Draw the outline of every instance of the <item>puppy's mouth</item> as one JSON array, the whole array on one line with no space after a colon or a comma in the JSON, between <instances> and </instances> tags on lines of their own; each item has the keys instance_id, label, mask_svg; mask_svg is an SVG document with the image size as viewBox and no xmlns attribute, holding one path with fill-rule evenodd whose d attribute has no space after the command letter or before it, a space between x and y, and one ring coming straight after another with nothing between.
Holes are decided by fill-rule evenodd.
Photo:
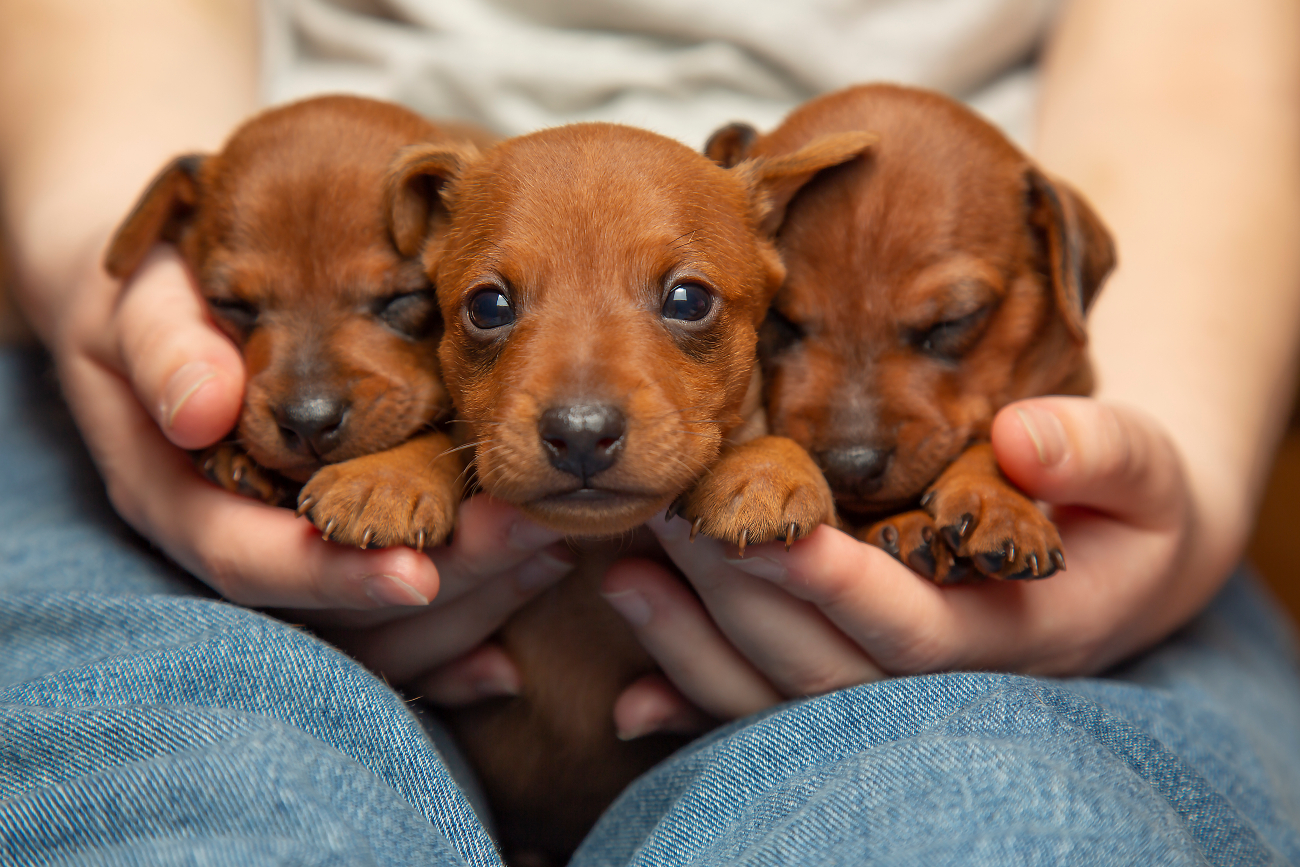
<instances>
[{"instance_id":1,"label":"puppy's mouth","mask_svg":"<svg viewBox=\"0 0 1300 867\"><path fill-rule=\"evenodd\" d=\"M547 495L541 501L559 503L601 503L640 498L644 499L645 495L597 487L582 487L569 491Z\"/></svg>"},{"instance_id":2,"label":"puppy's mouth","mask_svg":"<svg viewBox=\"0 0 1300 867\"><path fill-rule=\"evenodd\" d=\"M635 491L593 486L584 486L544 495L520 504L524 511L539 522L574 535L602 536L624 532L648 520L666 508L673 496L643 491Z\"/></svg>"}]
</instances>

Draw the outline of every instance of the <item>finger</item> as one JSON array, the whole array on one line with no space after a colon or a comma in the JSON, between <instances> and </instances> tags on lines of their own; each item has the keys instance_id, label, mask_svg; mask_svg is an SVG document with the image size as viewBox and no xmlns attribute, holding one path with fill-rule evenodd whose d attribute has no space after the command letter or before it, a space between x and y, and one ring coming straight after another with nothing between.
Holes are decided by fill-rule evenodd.
<instances>
[{"instance_id":1,"label":"finger","mask_svg":"<svg viewBox=\"0 0 1300 867\"><path fill-rule=\"evenodd\" d=\"M885 552L825 524L787 550L779 542L750 547L745 558L729 561L731 566L812 605L850 641L880 667L893 674L922 672L957 667L961 649L977 638L987 641L1007 624L1005 618L1018 608L1006 593L1018 593L1024 585L999 582L974 587L941 588L915 574ZM965 595L980 611L963 610L960 601Z\"/></svg>"},{"instance_id":2,"label":"finger","mask_svg":"<svg viewBox=\"0 0 1300 867\"><path fill-rule=\"evenodd\" d=\"M991 668L1053 675L1097 671L1137 649L1136 638L1151 631L1145 627L1164 613L1151 614L1163 582L1155 579L1175 557L1178 532L1143 531L1093 511L1072 514L1064 537L1071 554L1070 572L1040 583L994 581L941 588L917 576L882 551L824 525L786 551L780 543L752 547L744 561L734 561L735 567L773 584L816 607L887 672L898 675L957 669Z\"/></svg>"},{"instance_id":3,"label":"finger","mask_svg":"<svg viewBox=\"0 0 1300 867\"><path fill-rule=\"evenodd\" d=\"M992 430L992 443L1002 472L1031 496L1055 504L1091 507L1137 526L1163 528L1180 522L1185 498L1184 478L1175 448L1154 420L1135 410L1086 398L1053 397L1025 400L1007 406L996 416Z\"/></svg>"},{"instance_id":4,"label":"finger","mask_svg":"<svg viewBox=\"0 0 1300 867\"><path fill-rule=\"evenodd\" d=\"M544 568L529 571L525 579L520 581L527 563L478 585L450 603L430 608L415 615L360 632L330 636L368 667L380 672L392 682L401 684L461 656L479 645L497 630L517 609L568 572L572 565L557 563Z\"/></svg>"},{"instance_id":5,"label":"finger","mask_svg":"<svg viewBox=\"0 0 1300 867\"><path fill-rule=\"evenodd\" d=\"M526 518L515 508L484 494L479 494L462 503L458 511L456 526L451 542L446 546L427 549L441 579L441 601L450 601L473 589L485 580L525 564L530 564L519 575L526 584L533 569L539 569L538 581L548 583L556 568L569 569L573 561L573 555L559 543L564 537L562 533L539 526Z\"/></svg>"},{"instance_id":6,"label":"finger","mask_svg":"<svg viewBox=\"0 0 1300 867\"><path fill-rule=\"evenodd\" d=\"M661 674L654 673L637 680L621 693L615 703L614 718L618 737L625 741L656 733L691 735L700 734L716 726L718 721L699 710Z\"/></svg>"},{"instance_id":7,"label":"finger","mask_svg":"<svg viewBox=\"0 0 1300 867\"><path fill-rule=\"evenodd\" d=\"M733 547L702 536L690 542L688 521L678 518L666 523L655 521L650 524L669 556L686 575L716 623L737 649L787 697L816 694L877 679L883 676L878 666L815 606L794 597L769 581L760 580L735 566L748 558L729 559Z\"/></svg>"},{"instance_id":8,"label":"finger","mask_svg":"<svg viewBox=\"0 0 1300 867\"><path fill-rule=\"evenodd\" d=\"M176 249L160 245L148 257L139 271L123 288L114 318L120 362L140 401L173 444L190 449L205 447L219 440L235 427L241 407L245 374L241 355L228 338L211 323L206 307Z\"/></svg>"},{"instance_id":9,"label":"finger","mask_svg":"<svg viewBox=\"0 0 1300 867\"><path fill-rule=\"evenodd\" d=\"M602 595L627 621L640 642L682 694L712 716L727 719L748 715L783 699L773 686L723 635L695 596L662 566L645 560L630 559L617 562L607 573L602 582ZM636 732L645 720L637 721L637 713L654 715L663 709L637 707L635 694L625 712L631 714L624 722L615 717L620 731Z\"/></svg>"},{"instance_id":10,"label":"finger","mask_svg":"<svg viewBox=\"0 0 1300 867\"><path fill-rule=\"evenodd\" d=\"M412 680L411 687L416 696L436 705L451 707L467 706L489 698L518 695L521 688L521 677L517 666L500 646L488 642L459 657Z\"/></svg>"}]
</instances>

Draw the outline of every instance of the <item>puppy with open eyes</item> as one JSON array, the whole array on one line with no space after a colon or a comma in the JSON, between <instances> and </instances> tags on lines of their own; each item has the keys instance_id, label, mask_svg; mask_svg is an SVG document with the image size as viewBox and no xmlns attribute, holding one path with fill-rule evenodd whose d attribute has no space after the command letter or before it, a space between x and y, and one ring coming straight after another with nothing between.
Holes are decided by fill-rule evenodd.
<instances>
[{"instance_id":1,"label":"puppy with open eyes","mask_svg":"<svg viewBox=\"0 0 1300 867\"><path fill-rule=\"evenodd\" d=\"M461 140L413 113L393 104L344 95L312 99L261 113L236 130L219 154L180 156L161 171L112 239L104 266L113 277L127 279L158 240L175 243L195 277L214 321L241 348L248 379L235 439L198 455L200 466L215 483L274 505L296 503L330 539L355 546L427 545L448 535L462 491L458 479L462 463L449 455L450 440L432 426L450 407L438 374L437 345L442 326L434 294L420 262L401 255L389 237L381 199L386 169L395 151L414 143Z\"/></svg>"},{"instance_id":2,"label":"puppy with open eyes","mask_svg":"<svg viewBox=\"0 0 1300 867\"><path fill-rule=\"evenodd\" d=\"M800 443L824 470L842 515L864 528L859 535L940 583L976 578L1046 578L1065 566L1060 537L1049 518L1000 474L988 439L994 414L1009 402L1039 394L1089 394L1093 383L1086 351L1085 315L1115 262L1112 240L1081 195L1041 171L997 130L956 101L932 92L890 85L863 85L823 96L800 107L767 136L739 123L716 132L705 151L723 166L791 152L824 134L869 129L881 139L866 158L824 172L801 190L787 209L777 243L788 273L764 328L765 402L771 431Z\"/></svg>"},{"instance_id":3,"label":"puppy with open eyes","mask_svg":"<svg viewBox=\"0 0 1300 867\"><path fill-rule=\"evenodd\" d=\"M477 484L538 522L582 538L574 573L520 610L502 629L498 638L521 671L521 694L453 712L447 718L485 785L508 857L522 863L563 862L618 790L682 742L661 734L623 743L616 738L612 709L622 689L654 668L624 622L598 595L599 580L614 557L641 550L645 536L632 531L673 504L707 522L708 531L733 542L807 533L834 514L829 490L815 465L791 442L763 435L756 352L758 327L784 274L770 239L789 198L817 171L853 158L874 140L863 132L825 137L783 156L725 170L686 146L646 131L608 124L578 124L508 140L486 151L428 145L407 150L395 161L390 190L393 235L404 255L423 257L447 324L439 352L445 384L473 442ZM739 500L715 495L710 467L732 452L749 455L753 466Z\"/></svg>"}]
</instances>

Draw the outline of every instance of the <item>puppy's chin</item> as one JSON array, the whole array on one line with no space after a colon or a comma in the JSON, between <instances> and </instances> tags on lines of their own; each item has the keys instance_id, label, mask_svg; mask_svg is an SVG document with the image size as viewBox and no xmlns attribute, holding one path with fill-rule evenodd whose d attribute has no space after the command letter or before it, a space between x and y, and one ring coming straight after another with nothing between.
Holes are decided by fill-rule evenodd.
<instances>
[{"instance_id":1,"label":"puppy's chin","mask_svg":"<svg viewBox=\"0 0 1300 867\"><path fill-rule=\"evenodd\" d=\"M877 500L868 498L835 496L836 511L852 524L871 523L883 517L915 509L919 506L919 494L915 497L886 500Z\"/></svg>"},{"instance_id":2,"label":"puppy's chin","mask_svg":"<svg viewBox=\"0 0 1300 867\"><path fill-rule=\"evenodd\" d=\"M261 448L257 442L243 438L242 442L250 457L259 465L295 482L304 483L318 470L324 465L322 461L314 459L305 459L299 455L285 455L281 450Z\"/></svg>"},{"instance_id":3,"label":"puppy's chin","mask_svg":"<svg viewBox=\"0 0 1300 867\"><path fill-rule=\"evenodd\" d=\"M935 469L924 468L919 472L910 472L903 478L891 472L868 490L851 491L832 489L837 509L856 518L869 518L873 520L882 516L910 510L918 507L920 499L951 459L939 463Z\"/></svg>"},{"instance_id":4,"label":"puppy's chin","mask_svg":"<svg viewBox=\"0 0 1300 867\"><path fill-rule=\"evenodd\" d=\"M596 537L616 535L627 532L666 510L674 497L586 488L561 494L551 495L519 504L519 508L531 519L542 525L571 535Z\"/></svg>"}]
</instances>

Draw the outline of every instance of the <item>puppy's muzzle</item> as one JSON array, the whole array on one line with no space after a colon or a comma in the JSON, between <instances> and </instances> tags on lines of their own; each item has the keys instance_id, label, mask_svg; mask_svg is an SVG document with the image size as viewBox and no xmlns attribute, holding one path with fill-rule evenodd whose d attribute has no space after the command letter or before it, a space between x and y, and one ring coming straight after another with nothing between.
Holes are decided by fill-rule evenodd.
<instances>
[{"instance_id":1,"label":"puppy's muzzle","mask_svg":"<svg viewBox=\"0 0 1300 867\"><path fill-rule=\"evenodd\" d=\"M539 433L544 448L552 465L557 469L580 479L584 487L588 487L590 478L614 465L622 449L626 432L626 418L618 407L604 404L555 407L544 412L539 419Z\"/></svg>"},{"instance_id":2,"label":"puppy's muzzle","mask_svg":"<svg viewBox=\"0 0 1300 867\"><path fill-rule=\"evenodd\" d=\"M343 440L350 407L349 402L337 396L316 394L298 398L275 407L273 411L277 422L282 440L286 448L294 453L322 457L338 446Z\"/></svg>"},{"instance_id":3,"label":"puppy's muzzle","mask_svg":"<svg viewBox=\"0 0 1300 867\"><path fill-rule=\"evenodd\" d=\"M891 461L893 453L891 449L874 448L866 446L847 447L823 450L814 456L833 490L861 497L869 496L880 488Z\"/></svg>"}]
</instances>

